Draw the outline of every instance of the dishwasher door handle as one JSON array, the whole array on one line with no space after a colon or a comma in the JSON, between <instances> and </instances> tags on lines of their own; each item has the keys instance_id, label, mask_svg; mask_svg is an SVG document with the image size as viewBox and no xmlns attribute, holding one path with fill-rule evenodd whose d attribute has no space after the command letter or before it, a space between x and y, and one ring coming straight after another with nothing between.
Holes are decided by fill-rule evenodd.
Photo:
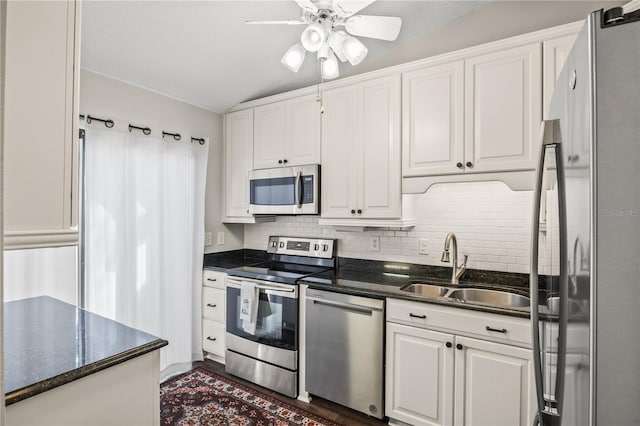
<instances>
[{"instance_id":1,"label":"dishwasher door handle","mask_svg":"<svg viewBox=\"0 0 640 426\"><path fill-rule=\"evenodd\" d=\"M333 307L340 309L348 310L368 315L372 315L374 310L378 310L376 309L347 303L325 300L321 300L311 299L314 304L323 305Z\"/></svg>"}]
</instances>

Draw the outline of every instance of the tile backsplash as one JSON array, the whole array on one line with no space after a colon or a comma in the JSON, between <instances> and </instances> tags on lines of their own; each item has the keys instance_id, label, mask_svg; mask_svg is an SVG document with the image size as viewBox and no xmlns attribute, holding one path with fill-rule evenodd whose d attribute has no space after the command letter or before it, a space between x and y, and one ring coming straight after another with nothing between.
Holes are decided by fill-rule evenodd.
<instances>
[{"instance_id":1,"label":"tile backsplash","mask_svg":"<svg viewBox=\"0 0 640 426\"><path fill-rule=\"evenodd\" d=\"M513 191L501 182L442 183L432 186L426 193L413 195L414 215L417 221L416 226L405 231L390 229L368 229L363 232L347 232L318 224L318 216L279 216L275 222L245 225L244 234L244 248L266 250L269 235L333 238L338 240L338 255L342 257L393 261L442 266L441 257L447 232L453 232L457 235L460 263L464 254L469 255L467 268L522 273L529 273L530 220L532 197L532 191ZM380 251L370 251L370 236L380 238ZM426 240L428 255L418 254L420 240Z\"/></svg>"}]
</instances>

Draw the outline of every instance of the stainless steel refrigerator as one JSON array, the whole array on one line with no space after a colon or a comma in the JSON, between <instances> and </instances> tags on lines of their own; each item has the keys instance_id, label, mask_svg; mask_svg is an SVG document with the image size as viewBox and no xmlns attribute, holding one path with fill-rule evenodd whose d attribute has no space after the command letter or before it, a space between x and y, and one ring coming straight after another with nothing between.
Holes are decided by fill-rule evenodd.
<instances>
[{"instance_id":1,"label":"stainless steel refrigerator","mask_svg":"<svg viewBox=\"0 0 640 426\"><path fill-rule=\"evenodd\" d=\"M588 17L560 73L542 133L543 141L537 175L532 224L531 277L533 353L538 411L535 421L543 425L640 425L640 13L625 14L618 8L607 12L597 11Z\"/></svg>"}]
</instances>

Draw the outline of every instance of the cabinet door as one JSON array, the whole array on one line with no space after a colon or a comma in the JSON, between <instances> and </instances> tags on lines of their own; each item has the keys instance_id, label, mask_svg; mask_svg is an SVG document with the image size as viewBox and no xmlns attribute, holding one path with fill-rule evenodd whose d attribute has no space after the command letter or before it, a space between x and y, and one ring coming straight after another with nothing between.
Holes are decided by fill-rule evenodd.
<instances>
[{"instance_id":1,"label":"cabinet door","mask_svg":"<svg viewBox=\"0 0 640 426\"><path fill-rule=\"evenodd\" d=\"M352 86L325 91L323 95L322 134L322 166L321 181L322 217L339 218L356 217L350 212L357 209L356 174L360 168L361 156L356 156L354 145L358 137L357 114L357 88Z\"/></svg>"},{"instance_id":2,"label":"cabinet door","mask_svg":"<svg viewBox=\"0 0 640 426\"><path fill-rule=\"evenodd\" d=\"M287 161L288 166L312 164L320 163L320 103L315 95L309 95L289 100L285 102L285 126L284 149L284 157Z\"/></svg>"},{"instance_id":3,"label":"cabinet door","mask_svg":"<svg viewBox=\"0 0 640 426\"><path fill-rule=\"evenodd\" d=\"M464 165L464 61L457 61L406 73L402 77L402 144L403 158L402 168L404 177L458 173L462 172L464 166L458 168L457 164Z\"/></svg>"},{"instance_id":4,"label":"cabinet door","mask_svg":"<svg viewBox=\"0 0 640 426\"><path fill-rule=\"evenodd\" d=\"M249 188L248 173L253 164L253 109L228 113L225 118L225 211L227 217L249 217Z\"/></svg>"},{"instance_id":5,"label":"cabinet door","mask_svg":"<svg viewBox=\"0 0 640 426\"><path fill-rule=\"evenodd\" d=\"M362 168L359 172L357 185L360 190L359 196L358 209L363 211L356 217L369 218L401 218L401 156L400 123L400 76L395 75L369 81L359 84L359 105L360 117L359 124L361 137L357 139L357 150L362 157Z\"/></svg>"},{"instance_id":6,"label":"cabinet door","mask_svg":"<svg viewBox=\"0 0 640 426\"><path fill-rule=\"evenodd\" d=\"M386 361L386 394L385 413L388 417L414 425L451 425L453 416L454 349L446 346L446 342L453 343L452 335L387 322Z\"/></svg>"},{"instance_id":7,"label":"cabinet door","mask_svg":"<svg viewBox=\"0 0 640 426\"><path fill-rule=\"evenodd\" d=\"M474 57L465 61L465 85L467 94L465 102L465 172L482 172L535 169L539 144L539 131L541 120L542 106L541 43L532 44Z\"/></svg>"},{"instance_id":8,"label":"cabinet door","mask_svg":"<svg viewBox=\"0 0 640 426\"><path fill-rule=\"evenodd\" d=\"M577 38L577 34L574 34L549 40L543 41L543 118L547 119L548 110L558 76L562 69L567 57Z\"/></svg>"},{"instance_id":9,"label":"cabinet door","mask_svg":"<svg viewBox=\"0 0 640 426\"><path fill-rule=\"evenodd\" d=\"M13 1L7 3L5 70L6 80L4 106L4 211L5 248L20 248L77 244L78 116L78 72L74 73L74 66L77 70L79 34L75 33L79 23L80 5L75 2L27 2Z\"/></svg>"},{"instance_id":10,"label":"cabinet door","mask_svg":"<svg viewBox=\"0 0 640 426\"><path fill-rule=\"evenodd\" d=\"M511 426L518 425L527 426L532 424L535 405L531 350L490 342L456 336L457 348L455 358L455 425L476 425Z\"/></svg>"},{"instance_id":11,"label":"cabinet door","mask_svg":"<svg viewBox=\"0 0 640 426\"><path fill-rule=\"evenodd\" d=\"M254 120L253 151L254 155L253 164L254 169L272 168L281 166L278 161L284 161L284 152L285 108L283 103L279 102L254 108Z\"/></svg>"}]
</instances>

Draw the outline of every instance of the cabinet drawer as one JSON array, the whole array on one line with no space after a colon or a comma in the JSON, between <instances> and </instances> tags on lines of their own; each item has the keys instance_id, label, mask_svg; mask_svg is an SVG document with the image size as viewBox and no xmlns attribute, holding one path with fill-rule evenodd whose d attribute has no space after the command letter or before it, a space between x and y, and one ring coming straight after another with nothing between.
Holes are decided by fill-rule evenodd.
<instances>
[{"instance_id":1,"label":"cabinet drawer","mask_svg":"<svg viewBox=\"0 0 640 426\"><path fill-rule=\"evenodd\" d=\"M225 328L224 324L218 323L207 319L203 319L203 347L204 351L220 356L224 356L225 346Z\"/></svg>"},{"instance_id":2,"label":"cabinet drawer","mask_svg":"<svg viewBox=\"0 0 640 426\"><path fill-rule=\"evenodd\" d=\"M213 287L223 289L225 288L225 281L227 274L222 272L214 271L205 269L203 272L203 285L209 287Z\"/></svg>"},{"instance_id":3,"label":"cabinet drawer","mask_svg":"<svg viewBox=\"0 0 640 426\"><path fill-rule=\"evenodd\" d=\"M220 289L207 287L203 287L202 300L202 315L204 318L223 323L225 322L225 301L226 291Z\"/></svg>"},{"instance_id":4,"label":"cabinet drawer","mask_svg":"<svg viewBox=\"0 0 640 426\"><path fill-rule=\"evenodd\" d=\"M401 323L419 327L445 331L456 334L473 336L496 341L530 347L531 343L531 331L529 319L511 317L504 315L482 312L459 308L449 307L426 303L392 299L387 299L387 321Z\"/></svg>"}]
</instances>

